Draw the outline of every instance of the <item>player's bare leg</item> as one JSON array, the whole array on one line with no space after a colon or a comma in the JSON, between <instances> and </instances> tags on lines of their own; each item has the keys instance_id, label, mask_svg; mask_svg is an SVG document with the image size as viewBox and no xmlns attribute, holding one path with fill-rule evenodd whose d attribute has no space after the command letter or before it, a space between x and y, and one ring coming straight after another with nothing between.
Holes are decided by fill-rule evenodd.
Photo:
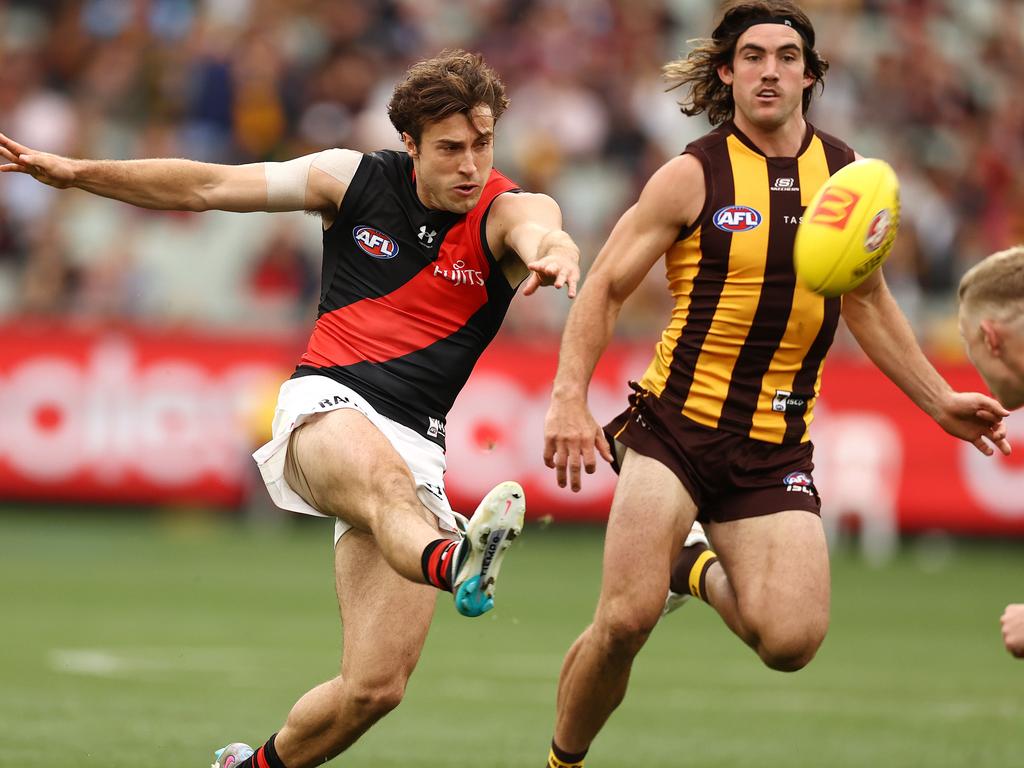
<instances>
[{"instance_id":1,"label":"player's bare leg","mask_svg":"<svg viewBox=\"0 0 1024 768\"><path fill-rule=\"evenodd\" d=\"M318 416L295 430L289 443L285 472L287 482L310 506L325 514L333 515L361 530L372 533L384 557L396 571L408 579L453 592L457 611L467 616L477 616L491 609L496 581L505 553L513 540L521 533L526 505L521 487L515 482L503 482L484 497L468 524L465 538L456 544L457 534L438 535L433 515L420 503L411 471L386 437L361 412L341 408Z\"/></svg>"},{"instance_id":2,"label":"player's bare leg","mask_svg":"<svg viewBox=\"0 0 1024 768\"><path fill-rule=\"evenodd\" d=\"M412 583L398 575L384 558L371 535L352 529L339 540L335 557L336 585L343 628L343 651L340 675L308 692L295 704L275 741L277 753L288 768L304 768L322 763L348 748L370 727L399 704L425 641L434 610L436 591L429 586Z\"/></svg>"},{"instance_id":3,"label":"player's bare leg","mask_svg":"<svg viewBox=\"0 0 1024 768\"><path fill-rule=\"evenodd\" d=\"M811 660L825 637L829 623L830 581L827 546L820 518L806 511L795 510L723 523L715 523L707 527L720 561L708 569L705 583L709 601L732 631L755 650L767 666L782 671L797 671Z\"/></svg>"},{"instance_id":4,"label":"player's bare leg","mask_svg":"<svg viewBox=\"0 0 1024 768\"><path fill-rule=\"evenodd\" d=\"M564 764L572 764L571 756L583 754L624 695L633 660L660 617L668 587L670 565L697 513L688 493L673 473L659 462L629 451L624 460L610 515L605 544L602 586L594 621L575 642L566 657L559 680L554 746L561 755L555 756Z\"/></svg>"},{"instance_id":5,"label":"player's bare leg","mask_svg":"<svg viewBox=\"0 0 1024 768\"><path fill-rule=\"evenodd\" d=\"M339 409L322 414L296 429L289 443L285 477L289 484L308 503L320 512L338 517L361 531L373 533L382 554L397 572L413 581L422 581L421 556L425 546L439 537L433 515L419 502L413 477L406 464L385 436L360 412L350 409Z\"/></svg>"}]
</instances>

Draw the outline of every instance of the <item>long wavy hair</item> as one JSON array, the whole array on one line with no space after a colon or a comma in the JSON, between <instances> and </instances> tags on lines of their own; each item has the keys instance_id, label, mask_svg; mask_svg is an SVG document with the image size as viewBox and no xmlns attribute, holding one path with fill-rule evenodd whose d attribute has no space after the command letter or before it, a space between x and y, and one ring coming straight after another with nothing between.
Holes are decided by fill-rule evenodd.
<instances>
[{"instance_id":1,"label":"long wavy hair","mask_svg":"<svg viewBox=\"0 0 1024 768\"><path fill-rule=\"evenodd\" d=\"M671 84L669 90L681 87L686 88L686 94L679 101L681 111L689 117L705 112L713 126L733 118L735 107L731 86L724 84L717 71L721 65L732 66L737 40L750 25L751 20L770 17L787 19L801 37L806 72L815 80L804 90L802 99L803 113L807 113L815 87L824 88L824 77L829 65L814 48L815 34L810 19L797 5L789 0L741 0L728 5L723 17L710 38L688 41L695 46L686 57L671 62L663 68L663 74Z\"/></svg>"}]
</instances>

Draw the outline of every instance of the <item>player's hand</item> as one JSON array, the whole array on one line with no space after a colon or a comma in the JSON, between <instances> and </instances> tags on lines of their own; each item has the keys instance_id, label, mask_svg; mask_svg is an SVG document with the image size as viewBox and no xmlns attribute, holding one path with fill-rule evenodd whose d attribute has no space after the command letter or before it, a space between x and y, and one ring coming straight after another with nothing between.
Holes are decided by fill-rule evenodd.
<instances>
[{"instance_id":1,"label":"player's hand","mask_svg":"<svg viewBox=\"0 0 1024 768\"><path fill-rule=\"evenodd\" d=\"M577 493L581 488L581 465L589 475L596 471L596 451L608 462L612 461L611 450L602 430L593 417L582 399L553 397L545 421L545 439L544 460L547 467L555 469L558 486L565 488L568 481L572 490Z\"/></svg>"},{"instance_id":2,"label":"player's hand","mask_svg":"<svg viewBox=\"0 0 1024 768\"><path fill-rule=\"evenodd\" d=\"M580 273L578 252L567 247L559 245L548 249L546 253L535 260L525 264L531 273L525 284L523 291L524 295L530 295L542 286L554 286L557 290L567 285L567 293L570 300L576 296Z\"/></svg>"},{"instance_id":3,"label":"player's hand","mask_svg":"<svg viewBox=\"0 0 1024 768\"><path fill-rule=\"evenodd\" d=\"M1017 658L1024 658L1024 604L1011 604L1006 607L1000 619L1003 640L1008 651Z\"/></svg>"},{"instance_id":4,"label":"player's hand","mask_svg":"<svg viewBox=\"0 0 1024 768\"><path fill-rule=\"evenodd\" d=\"M33 150L0 133L0 163L0 172L24 173L45 184L61 189L67 188L73 184L75 176L72 161L67 158L52 154Z\"/></svg>"},{"instance_id":5,"label":"player's hand","mask_svg":"<svg viewBox=\"0 0 1024 768\"><path fill-rule=\"evenodd\" d=\"M990 456L994 454L993 446L1005 455L1010 455L1011 447L1006 437L1007 432L1003 419L1010 413L995 400L979 393L950 392L940 404L935 417L937 423L950 434L971 443L983 454Z\"/></svg>"}]
</instances>

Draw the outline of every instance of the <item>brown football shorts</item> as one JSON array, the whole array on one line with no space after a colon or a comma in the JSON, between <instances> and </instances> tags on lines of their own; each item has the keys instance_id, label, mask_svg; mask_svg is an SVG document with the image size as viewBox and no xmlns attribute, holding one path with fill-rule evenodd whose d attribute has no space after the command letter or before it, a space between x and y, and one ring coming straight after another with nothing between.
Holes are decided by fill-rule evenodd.
<instances>
[{"instance_id":1,"label":"brown football shorts","mask_svg":"<svg viewBox=\"0 0 1024 768\"><path fill-rule=\"evenodd\" d=\"M603 428L617 460L613 465L616 471L625 447L661 462L678 477L697 505L699 522L721 522L766 515L789 510L804 510L820 516L820 499L813 482L813 446L810 441L789 445L779 445L704 426L682 415L679 410L631 382L630 407Z\"/></svg>"}]
</instances>

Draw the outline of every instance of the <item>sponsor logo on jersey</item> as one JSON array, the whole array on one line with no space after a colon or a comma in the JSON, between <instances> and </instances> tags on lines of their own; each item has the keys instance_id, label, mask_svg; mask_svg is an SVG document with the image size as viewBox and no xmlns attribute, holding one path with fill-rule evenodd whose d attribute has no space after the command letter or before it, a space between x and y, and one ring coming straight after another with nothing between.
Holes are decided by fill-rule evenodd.
<instances>
[{"instance_id":1,"label":"sponsor logo on jersey","mask_svg":"<svg viewBox=\"0 0 1024 768\"><path fill-rule=\"evenodd\" d=\"M854 209L860 199L860 195L850 190L835 185L824 194L809 218L810 222L843 230L847 225Z\"/></svg>"},{"instance_id":2,"label":"sponsor logo on jersey","mask_svg":"<svg viewBox=\"0 0 1024 768\"><path fill-rule=\"evenodd\" d=\"M399 248L397 242L390 236L379 230L369 226L363 225L354 228L353 235L356 243L363 252L377 259L391 259L398 255Z\"/></svg>"},{"instance_id":3,"label":"sponsor logo on jersey","mask_svg":"<svg viewBox=\"0 0 1024 768\"><path fill-rule=\"evenodd\" d=\"M770 188L773 191L799 191L799 187L796 185L796 181L794 178L786 177L779 177Z\"/></svg>"},{"instance_id":4,"label":"sponsor logo on jersey","mask_svg":"<svg viewBox=\"0 0 1024 768\"><path fill-rule=\"evenodd\" d=\"M428 428L426 434L431 437L445 437L445 424L442 420L432 417L428 417Z\"/></svg>"},{"instance_id":5,"label":"sponsor logo on jersey","mask_svg":"<svg viewBox=\"0 0 1024 768\"><path fill-rule=\"evenodd\" d=\"M890 229L891 217L889 209L881 209L873 218L868 227L864 245L866 251L871 252L876 250L882 246Z\"/></svg>"},{"instance_id":6,"label":"sponsor logo on jersey","mask_svg":"<svg viewBox=\"0 0 1024 768\"><path fill-rule=\"evenodd\" d=\"M467 269L464 261L458 259L449 266L443 268L439 265L435 264L433 273L435 277L439 277L448 281L457 286L466 285L470 285L485 286L482 270Z\"/></svg>"},{"instance_id":7,"label":"sponsor logo on jersey","mask_svg":"<svg viewBox=\"0 0 1024 768\"><path fill-rule=\"evenodd\" d=\"M787 390L777 389L772 400L772 409L774 412L787 413L801 415L807 411L808 402L810 398L806 396L797 394Z\"/></svg>"},{"instance_id":8,"label":"sponsor logo on jersey","mask_svg":"<svg viewBox=\"0 0 1024 768\"><path fill-rule=\"evenodd\" d=\"M783 483L786 487L786 492L802 492L813 496L817 494L810 474L800 471L790 473L783 478Z\"/></svg>"},{"instance_id":9,"label":"sponsor logo on jersey","mask_svg":"<svg viewBox=\"0 0 1024 768\"><path fill-rule=\"evenodd\" d=\"M740 232L752 230L762 222L762 216L760 212L748 206L734 206L722 207L714 213L713 220L714 225L721 230L729 232Z\"/></svg>"},{"instance_id":10,"label":"sponsor logo on jersey","mask_svg":"<svg viewBox=\"0 0 1024 768\"><path fill-rule=\"evenodd\" d=\"M437 230L428 230L427 225L421 225L417 235L418 239L426 246L432 246L434 240L437 235Z\"/></svg>"}]
</instances>

